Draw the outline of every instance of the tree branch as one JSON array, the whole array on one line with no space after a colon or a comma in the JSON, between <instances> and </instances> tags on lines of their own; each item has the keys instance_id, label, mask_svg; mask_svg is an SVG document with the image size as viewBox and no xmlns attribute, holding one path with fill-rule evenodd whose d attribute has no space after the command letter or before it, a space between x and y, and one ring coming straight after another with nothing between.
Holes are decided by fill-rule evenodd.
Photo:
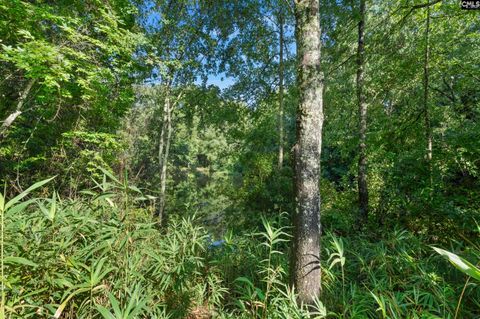
<instances>
[{"instance_id":1,"label":"tree branch","mask_svg":"<svg viewBox=\"0 0 480 319\"><path fill-rule=\"evenodd\" d=\"M2 139L8 129L18 116L22 114L22 108L27 97L32 87L36 80L37 79L31 79L27 84L27 85L24 90L21 94L18 101L17 106L14 112L12 113L4 120L2 125L0 129L0 139Z\"/></svg>"},{"instance_id":2,"label":"tree branch","mask_svg":"<svg viewBox=\"0 0 480 319\"><path fill-rule=\"evenodd\" d=\"M411 7L404 7L407 8L411 8L411 10L419 9L422 8L426 7L431 6L438 3L442 1L443 0L433 0L435 1L428 2L421 4L415 5Z\"/></svg>"}]
</instances>

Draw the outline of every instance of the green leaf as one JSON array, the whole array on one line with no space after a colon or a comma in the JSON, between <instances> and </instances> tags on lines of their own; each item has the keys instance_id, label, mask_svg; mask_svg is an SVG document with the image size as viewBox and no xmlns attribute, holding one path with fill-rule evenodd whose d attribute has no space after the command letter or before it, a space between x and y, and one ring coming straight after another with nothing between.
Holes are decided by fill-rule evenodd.
<instances>
[{"instance_id":1,"label":"green leaf","mask_svg":"<svg viewBox=\"0 0 480 319\"><path fill-rule=\"evenodd\" d=\"M254 287L254 285L248 278L244 277L237 277L239 278L235 279L235 282L241 282L245 283L249 286Z\"/></svg>"},{"instance_id":2,"label":"green leaf","mask_svg":"<svg viewBox=\"0 0 480 319\"><path fill-rule=\"evenodd\" d=\"M39 265L30 260L22 257L15 257L11 256L5 258L4 261L5 264L19 264L33 267L37 267Z\"/></svg>"},{"instance_id":3,"label":"green leaf","mask_svg":"<svg viewBox=\"0 0 480 319\"><path fill-rule=\"evenodd\" d=\"M142 194L141 190L137 187L135 186L128 186L129 189L140 194Z\"/></svg>"},{"instance_id":4,"label":"green leaf","mask_svg":"<svg viewBox=\"0 0 480 319\"><path fill-rule=\"evenodd\" d=\"M78 192L81 194L93 196L98 195L94 192L89 190L83 190Z\"/></svg>"},{"instance_id":5,"label":"green leaf","mask_svg":"<svg viewBox=\"0 0 480 319\"><path fill-rule=\"evenodd\" d=\"M98 169L101 170L104 174L104 175L108 177L112 180L119 184L122 184L114 175L105 169L99 166Z\"/></svg>"},{"instance_id":6,"label":"green leaf","mask_svg":"<svg viewBox=\"0 0 480 319\"><path fill-rule=\"evenodd\" d=\"M432 247L436 252L448 258L451 263L458 269L471 277L475 278L475 279L480 281L480 269L476 267L472 264L471 263L455 254L445 250L439 248L433 247Z\"/></svg>"},{"instance_id":7,"label":"green leaf","mask_svg":"<svg viewBox=\"0 0 480 319\"><path fill-rule=\"evenodd\" d=\"M57 209L56 200L56 192L53 192L52 197L51 204L49 212L49 218L52 222L54 220L56 213Z\"/></svg>"},{"instance_id":8,"label":"green leaf","mask_svg":"<svg viewBox=\"0 0 480 319\"><path fill-rule=\"evenodd\" d=\"M9 214L7 215L14 215L17 213L22 211L31 204L36 201L38 200L36 199L32 199L25 201L18 204L10 208L7 213Z\"/></svg>"},{"instance_id":9,"label":"green leaf","mask_svg":"<svg viewBox=\"0 0 480 319\"><path fill-rule=\"evenodd\" d=\"M256 293L258 296L260 301L264 301L265 299L265 295L261 289L257 288L255 288Z\"/></svg>"},{"instance_id":10,"label":"green leaf","mask_svg":"<svg viewBox=\"0 0 480 319\"><path fill-rule=\"evenodd\" d=\"M56 176L50 178L36 183L31 186L20 194L15 197L8 202L7 202L5 206L5 210L7 210L12 206L18 202L26 196L31 192L36 189L44 185L54 179Z\"/></svg>"},{"instance_id":11,"label":"green leaf","mask_svg":"<svg viewBox=\"0 0 480 319\"><path fill-rule=\"evenodd\" d=\"M3 212L4 211L5 201L5 200L2 193L0 193L0 212Z\"/></svg>"},{"instance_id":12,"label":"green leaf","mask_svg":"<svg viewBox=\"0 0 480 319\"><path fill-rule=\"evenodd\" d=\"M116 317L109 312L106 308L100 305L96 305L96 307L98 311L103 317L103 318L108 319L116 319Z\"/></svg>"},{"instance_id":13,"label":"green leaf","mask_svg":"<svg viewBox=\"0 0 480 319\"><path fill-rule=\"evenodd\" d=\"M55 313L53 318L60 318L64 309L68 303L70 299L71 299L76 295L81 293L86 292L90 290L90 288L80 288L75 291L68 296L57 309Z\"/></svg>"},{"instance_id":14,"label":"green leaf","mask_svg":"<svg viewBox=\"0 0 480 319\"><path fill-rule=\"evenodd\" d=\"M120 308L120 304L118 300L115 297L115 296L110 293L109 294L109 299L113 309L116 316L120 318L123 317L123 314Z\"/></svg>"}]
</instances>

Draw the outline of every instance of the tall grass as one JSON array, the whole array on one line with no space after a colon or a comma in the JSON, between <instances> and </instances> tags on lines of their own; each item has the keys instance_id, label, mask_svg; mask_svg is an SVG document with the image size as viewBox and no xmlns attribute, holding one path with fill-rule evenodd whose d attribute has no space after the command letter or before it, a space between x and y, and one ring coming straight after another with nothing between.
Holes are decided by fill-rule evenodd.
<instances>
[{"instance_id":1,"label":"tall grass","mask_svg":"<svg viewBox=\"0 0 480 319\"><path fill-rule=\"evenodd\" d=\"M85 198L74 200L63 200L54 193L50 199L34 198L20 202L28 193L49 181L44 181L33 186L4 205L0 201L2 218L2 313L4 318L52 317L57 318L136 318L167 318L167 310L181 317L196 303L204 302L203 283L205 242L206 232L200 227L194 226L191 219L176 221L164 232L160 231L148 210L127 206L124 196L108 192L104 189L100 192L92 191L86 192Z\"/></svg>"},{"instance_id":2,"label":"tall grass","mask_svg":"<svg viewBox=\"0 0 480 319\"><path fill-rule=\"evenodd\" d=\"M333 267L330 271L326 270L324 300L325 304L333 312L332 316L339 318L454 318L458 299L461 294L466 278L452 267L440 256L436 255L423 237L404 231L398 230L385 236L381 241L376 241L364 236L356 236L352 238L343 238L346 259L344 273L338 268ZM480 293L477 283L470 283L458 318L473 318L478 317L480 313L479 301ZM338 250L338 239L333 235L329 234L331 241L330 246L332 251ZM339 298L344 292L341 278L345 278L346 292L345 297ZM338 257L336 251L332 256Z\"/></svg>"},{"instance_id":3,"label":"tall grass","mask_svg":"<svg viewBox=\"0 0 480 319\"><path fill-rule=\"evenodd\" d=\"M240 318L455 318L473 318L480 315L480 293L477 280L465 283L466 277L448 264L447 260L434 252L424 239L401 230L388 234L380 241L357 235L346 239L327 232L323 239L323 292L315 310L307 309L296 302L295 291L288 284L288 270L290 229L285 215L272 219L262 218L261 228L235 233L229 231L220 246L212 245L208 233L194 217L179 219L172 218L166 228L159 226L147 204L150 198L135 187L106 174L93 190L84 191L82 197L74 200L65 198L53 191L48 198L31 197L35 190L48 184L48 180L37 183L13 199L7 200L0 193L1 233L1 274L2 294L0 318ZM459 242L452 250L462 250L462 256L472 261L479 256Z\"/></svg>"}]
</instances>

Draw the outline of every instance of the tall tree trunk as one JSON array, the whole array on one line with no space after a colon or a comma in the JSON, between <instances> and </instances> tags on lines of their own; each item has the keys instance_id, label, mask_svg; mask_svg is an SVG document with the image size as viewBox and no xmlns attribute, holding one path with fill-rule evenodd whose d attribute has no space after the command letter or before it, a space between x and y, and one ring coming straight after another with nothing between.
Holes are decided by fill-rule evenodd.
<instances>
[{"instance_id":1,"label":"tall tree trunk","mask_svg":"<svg viewBox=\"0 0 480 319\"><path fill-rule=\"evenodd\" d=\"M2 125L0 129L0 140L3 139L7 132L10 126L11 126L18 116L22 114L22 108L25 102L32 87L36 80L34 79L30 79L22 93L20 94L18 102L15 111L12 113L4 120Z\"/></svg>"},{"instance_id":2,"label":"tall tree trunk","mask_svg":"<svg viewBox=\"0 0 480 319\"><path fill-rule=\"evenodd\" d=\"M292 276L293 284L298 294L299 302L309 305L313 304L315 297L319 296L321 288L320 247L321 226L320 221L320 162L323 120L323 101L322 97L323 81L320 63L321 39L319 12L319 0L295 0L296 33L298 66L297 84L300 92L299 103L297 111L297 139L295 148L296 201L295 224L293 255Z\"/></svg>"},{"instance_id":3,"label":"tall tree trunk","mask_svg":"<svg viewBox=\"0 0 480 319\"><path fill-rule=\"evenodd\" d=\"M367 173L366 142L367 120L367 104L365 100L364 89L364 64L365 56L364 39L365 17L365 0L360 0L360 8L359 6L360 19L358 23L358 35L357 58L357 73L356 82L358 108L359 112L358 117L359 143L358 176L359 213L361 222L364 223L368 220L368 194Z\"/></svg>"},{"instance_id":4,"label":"tall tree trunk","mask_svg":"<svg viewBox=\"0 0 480 319\"><path fill-rule=\"evenodd\" d=\"M165 217L166 188L167 170L168 158L169 154L170 142L172 130L171 115L172 110L170 98L170 93L171 92L167 91L164 104L163 113L163 120L160 138L159 153L160 175L160 191L159 200L158 215L160 220L163 221Z\"/></svg>"},{"instance_id":5,"label":"tall tree trunk","mask_svg":"<svg viewBox=\"0 0 480 319\"><path fill-rule=\"evenodd\" d=\"M279 143L278 166L281 170L283 166L284 156L284 97L284 56L284 20L283 13L280 13L279 18L279 26L280 30L279 43L279 116Z\"/></svg>"},{"instance_id":6,"label":"tall tree trunk","mask_svg":"<svg viewBox=\"0 0 480 319\"><path fill-rule=\"evenodd\" d=\"M430 114L428 105L429 91L429 64L430 48L429 44L430 22L430 5L427 8L427 14L425 36L425 40L424 63L424 77L423 81L424 87L424 97L423 101L424 113L425 126L426 142L426 157L428 162L430 162L432 158L432 136Z\"/></svg>"}]
</instances>

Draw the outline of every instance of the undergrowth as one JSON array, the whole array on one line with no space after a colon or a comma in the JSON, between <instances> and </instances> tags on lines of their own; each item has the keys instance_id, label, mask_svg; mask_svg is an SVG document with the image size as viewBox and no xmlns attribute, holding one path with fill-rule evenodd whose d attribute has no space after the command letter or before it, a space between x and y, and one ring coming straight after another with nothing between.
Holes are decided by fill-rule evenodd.
<instances>
[{"instance_id":1,"label":"undergrowth","mask_svg":"<svg viewBox=\"0 0 480 319\"><path fill-rule=\"evenodd\" d=\"M161 227L152 215L148 202L151 198L142 194L140 190L110 176L76 199L65 199L53 191L49 198L33 198L30 193L47 184L48 180L36 184L13 199L0 198L0 210L2 214L2 295L1 318L291 318L473 318L480 315L480 292L478 282L472 281L450 265L428 245L426 239L401 230L387 234L379 242L360 234L346 239L327 232L323 238L323 292L315 307L307 308L297 304L294 290L290 288L288 271L290 230L285 216L262 218L261 229L240 233L228 232L223 241L213 244L208 232L194 216L178 220L172 217L166 227ZM478 260L478 251L453 242L450 248L470 260Z\"/></svg>"}]
</instances>

